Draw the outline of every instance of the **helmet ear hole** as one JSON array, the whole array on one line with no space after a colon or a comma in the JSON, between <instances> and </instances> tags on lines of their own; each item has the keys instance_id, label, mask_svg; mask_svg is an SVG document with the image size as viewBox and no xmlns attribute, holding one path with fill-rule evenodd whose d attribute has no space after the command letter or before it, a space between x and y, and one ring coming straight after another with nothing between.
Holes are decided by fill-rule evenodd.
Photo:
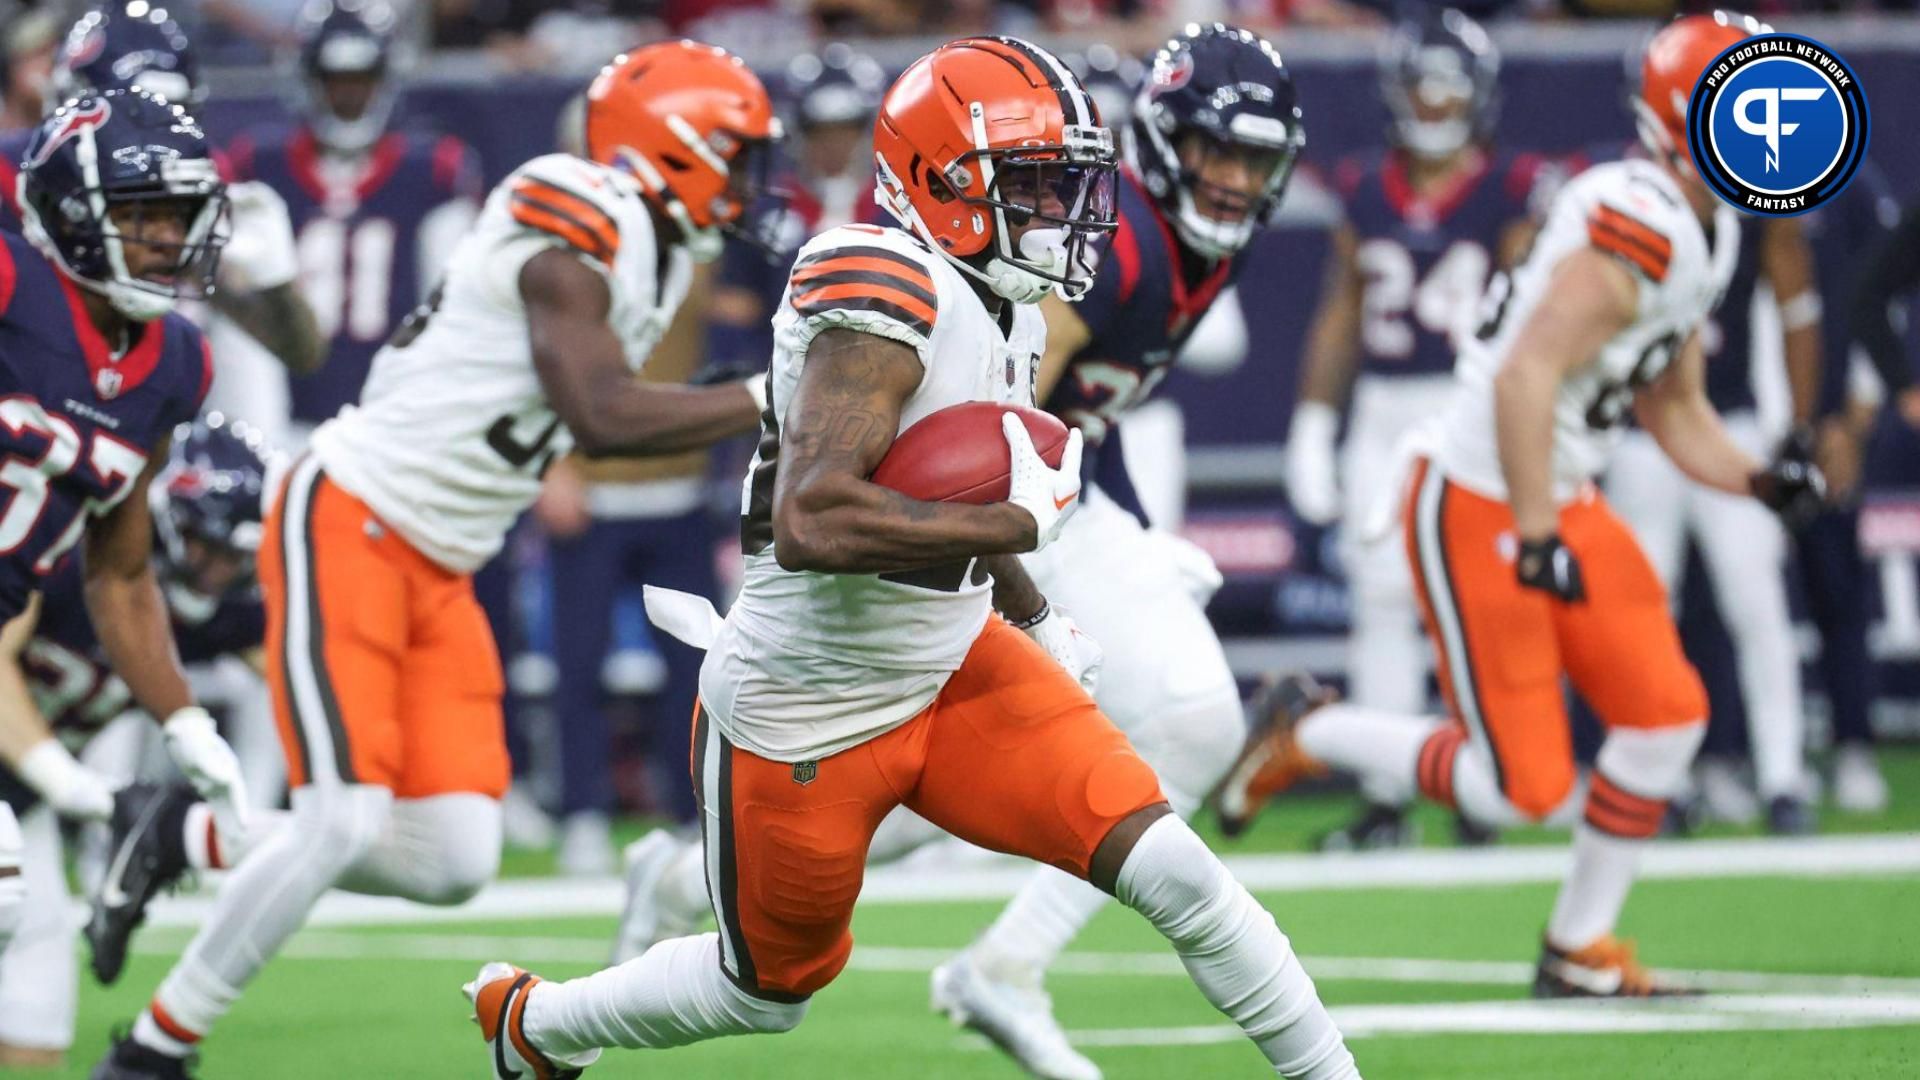
<instances>
[{"instance_id":1,"label":"helmet ear hole","mask_svg":"<svg viewBox=\"0 0 1920 1080\"><path fill-rule=\"evenodd\" d=\"M952 202L957 196L944 176L930 165L925 165L923 175L923 186L942 204Z\"/></svg>"}]
</instances>

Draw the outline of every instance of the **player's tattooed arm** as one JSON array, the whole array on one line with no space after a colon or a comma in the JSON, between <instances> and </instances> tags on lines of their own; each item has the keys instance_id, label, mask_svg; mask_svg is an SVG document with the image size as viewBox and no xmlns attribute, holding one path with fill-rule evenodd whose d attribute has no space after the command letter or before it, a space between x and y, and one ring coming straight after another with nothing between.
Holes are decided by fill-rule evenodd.
<instances>
[{"instance_id":1,"label":"player's tattooed arm","mask_svg":"<svg viewBox=\"0 0 1920 1080\"><path fill-rule=\"evenodd\" d=\"M982 563L991 575L993 583L992 601L994 609L1009 620L1017 623L1026 621L1039 614L1047 602L1044 595L1025 570L1019 558L1014 555L998 555L983 558Z\"/></svg>"},{"instance_id":2,"label":"player's tattooed arm","mask_svg":"<svg viewBox=\"0 0 1920 1080\"><path fill-rule=\"evenodd\" d=\"M293 282L266 289L249 292L218 290L211 296L214 309L231 320L295 374L308 374L320 370L326 358L327 342L321 333L313 310Z\"/></svg>"},{"instance_id":3,"label":"player's tattooed arm","mask_svg":"<svg viewBox=\"0 0 1920 1080\"><path fill-rule=\"evenodd\" d=\"M1552 490L1555 402L1563 378L1591 361L1608 341L1630 324L1636 315L1637 288L1631 273L1616 257L1585 247L1564 257L1551 273L1545 299L1535 306L1518 332L1494 381L1495 421L1499 458L1519 536L1524 540L1540 540L1557 532L1558 514Z\"/></svg>"},{"instance_id":4,"label":"player's tattooed arm","mask_svg":"<svg viewBox=\"0 0 1920 1080\"><path fill-rule=\"evenodd\" d=\"M1697 330L1685 343L1664 375L1635 394L1635 417L1679 470L1700 484L1736 495L1749 494L1751 476L1764 466L1730 437L1706 392L1704 351Z\"/></svg>"},{"instance_id":5,"label":"player's tattooed arm","mask_svg":"<svg viewBox=\"0 0 1920 1080\"><path fill-rule=\"evenodd\" d=\"M743 382L698 387L641 382L630 369L624 345L609 323L612 295L605 278L568 251L553 249L535 255L524 264L519 279L535 369L549 402L586 456L649 456L699 448L752 430L759 424L759 406Z\"/></svg>"},{"instance_id":6,"label":"player's tattooed arm","mask_svg":"<svg viewBox=\"0 0 1920 1080\"><path fill-rule=\"evenodd\" d=\"M147 492L151 478L168 459L167 440L161 440L129 495L86 530L83 558L85 605L112 668L127 686L137 704L156 719L165 719L194 702L176 652L170 617L151 563L153 526Z\"/></svg>"},{"instance_id":7,"label":"player's tattooed arm","mask_svg":"<svg viewBox=\"0 0 1920 1080\"><path fill-rule=\"evenodd\" d=\"M902 343L846 328L821 332L810 345L794 398L784 412L773 498L774 553L782 568L836 573L879 573L961 561L973 557L1031 550L1037 541L1033 516L1011 503L976 505L919 501L867 480L894 441L902 408L919 384L924 373L917 352Z\"/></svg>"}]
</instances>

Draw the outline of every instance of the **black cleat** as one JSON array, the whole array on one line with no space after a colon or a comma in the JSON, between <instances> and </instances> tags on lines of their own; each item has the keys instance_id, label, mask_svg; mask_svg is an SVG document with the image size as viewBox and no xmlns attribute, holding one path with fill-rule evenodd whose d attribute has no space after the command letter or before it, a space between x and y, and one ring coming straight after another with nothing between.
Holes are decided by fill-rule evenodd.
<instances>
[{"instance_id":1,"label":"black cleat","mask_svg":"<svg viewBox=\"0 0 1920 1080\"><path fill-rule=\"evenodd\" d=\"M138 1043L130 1034L123 1034L116 1038L106 1057L93 1067L88 1080L195 1080L189 1069L194 1060L172 1057Z\"/></svg>"},{"instance_id":2,"label":"black cleat","mask_svg":"<svg viewBox=\"0 0 1920 1080\"><path fill-rule=\"evenodd\" d=\"M1419 829L1408 819L1405 807L1368 802L1354 821L1321 836L1317 843L1318 850L1325 852L1345 852L1383 850L1415 846L1419 840Z\"/></svg>"},{"instance_id":3,"label":"black cleat","mask_svg":"<svg viewBox=\"0 0 1920 1080\"><path fill-rule=\"evenodd\" d=\"M1499 830L1475 822L1463 814L1456 812L1454 819L1454 832L1456 845L1460 847L1484 847L1494 845L1499 839Z\"/></svg>"},{"instance_id":4,"label":"black cleat","mask_svg":"<svg viewBox=\"0 0 1920 1080\"><path fill-rule=\"evenodd\" d=\"M103 985L111 985L122 974L132 933L144 920L146 908L156 894L176 882L187 869L184 838L184 814L199 798L189 788L136 784L117 792L105 873L91 899L91 915L84 932L91 947L93 973Z\"/></svg>"},{"instance_id":5,"label":"black cleat","mask_svg":"<svg viewBox=\"0 0 1920 1080\"><path fill-rule=\"evenodd\" d=\"M1778 836L1801 836L1810 835L1817 831L1817 821L1813 810L1807 802L1790 795L1780 795L1769 800L1766 809L1766 824L1768 833Z\"/></svg>"}]
</instances>

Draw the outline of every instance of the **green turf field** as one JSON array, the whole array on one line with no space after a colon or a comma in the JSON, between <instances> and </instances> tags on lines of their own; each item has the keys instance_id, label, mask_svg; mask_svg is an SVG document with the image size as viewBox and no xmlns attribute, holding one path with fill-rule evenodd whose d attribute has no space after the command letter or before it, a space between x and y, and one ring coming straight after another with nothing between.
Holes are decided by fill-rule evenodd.
<instances>
[{"instance_id":1,"label":"green turf field","mask_svg":"<svg viewBox=\"0 0 1920 1080\"><path fill-rule=\"evenodd\" d=\"M1722 991L1687 1004L1541 1006L1527 1001L1524 984L1555 886L1543 877L1515 883L1314 887L1317 862L1257 858L1261 898L1289 932L1371 1078L1583 1078L1920 1077L1920 839L1881 836L1806 847L1719 842L1687 848L1635 892L1622 927L1655 967L1691 971L1699 984ZM593 970L610 934L611 918L543 918L535 902L521 916L403 925L332 925L309 928L257 983L207 1044L200 1074L211 1079L485 1077L483 1050L458 988L487 959L508 959L561 978ZM1018 1077L996 1053L927 1012L927 971L993 916L997 902L876 899L859 911L852 967L815 1000L808 1022L788 1036L730 1040L666 1053L618 1052L589 1077L768 1078ZM1112 1079L1262 1076L1262 1061L1195 992L1162 944L1136 915L1110 908L1075 945L1049 983L1063 1024ZM118 988L84 988L74 1068L48 1076L79 1077L104 1046L108 1028L133 1016L187 935L184 927L153 927ZM1339 819L1341 802L1306 798L1269 817L1243 850L1297 851L1313 831ZM1920 753L1891 762L1895 792L1910 796L1891 825L1913 828ZM1898 866L1809 868L1805 855L1864 846ZM1536 859L1551 852L1517 843L1479 859ZM1759 854L1759 870L1723 865L1726 852ZM1444 835L1444 819L1431 820L1428 837ZM1830 821L1832 831L1867 823Z\"/></svg>"}]
</instances>

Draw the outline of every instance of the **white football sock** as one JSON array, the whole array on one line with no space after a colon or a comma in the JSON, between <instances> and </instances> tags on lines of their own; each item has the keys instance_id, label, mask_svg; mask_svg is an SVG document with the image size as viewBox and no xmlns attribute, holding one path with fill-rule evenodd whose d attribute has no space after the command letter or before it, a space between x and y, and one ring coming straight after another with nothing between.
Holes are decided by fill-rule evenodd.
<instances>
[{"instance_id":1,"label":"white football sock","mask_svg":"<svg viewBox=\"0 0 1920 1080\"><path fill-rule=\"evenodd\" d=\"M19 875L0 879L0 1042L14 1047L61 1051L71 1047L74 1035L79 966L59 818L43 804L27 812L17 825ZM0 831L12 823L6 804L0 803ZM7 943L8 904L13 904L12 944Z\"/></svg>"},{"instance_id":2,"label":"white football sock","mask_svg":"<svg viewBox=\"0 0 1920 1080\"><path fill-rule=\"evenodd\" d=\"M1019 975L1042 972L1112 897L1096 887L1051 866L1038 866L972 948L984 969L994 975Z\"/></svg>"},{"instance_id":3,"label":"white football sock","mask_svg":"<svg viewBox=\"0 0 1920 1080\"><path fill-rule=\"evenodd\" d=\"M392 806L385 829L362 856L342 871L336 887L368 895L394 896L427 904L445 906L466 903L497 875L501 847L502 815L499 801L477 793L458 793L397 801Z\"/></svg>"},{"instance_id":4,"label":"white football sock","mask_svg":"<svg viewBox=\"0 0 1920 1080\"><path fill-rule=\"evenodd\" d=\"M1573 842L1574 863L1563 883L1547 927L1547 937L1555 946L1570 951L1583 948L1613 930L1636 875L1639 858L1646 842L1611 836L1583 823L1575 826Z\"/></svg>"},{"instance_id":5,"label":"white football sock","mask_svg":"<svg viewBox=\"0 0 1920 1080\"><path fill-rule=\"evenodd\" d=\"M391 792L379 787L357 785L324 789L304 787L294 792L290 825L274 830L239 866L220 889L212 912L152 999L177 1033L202 1037L230 1007L241 991L305 920L315 902L333 885L340 874L381 836L392 805ZM164 1033L149 1010L136 1025L135 1038L156 1049L179 1054L186 1040L151 1038Z\"/></svg>"},{"instance_id":6,"label":"white football sock","mask_svg":"<svg viewBox=\"0 0 1920 1080\"><path fill-rule=\"evenodd\" d=\"M1402 714L1342 702L1320 707L1303 719L1295 731L1300 747L1315 758L1335 768L1360 776L1369 796L1395 805L1411 801L1416 793L1415 781L1417 757L1427 738L1445 724L1439 717Z\"/></svg>"},{"instance_id":7,"label":"white football sock","mask_svg":"<svg viewBox=\"0 0 1920 1080\"><path fill-rule=\"evenodd\" d=\"M1138 911L1170 940L1202 994L1242 1029L1282 1076L1321 1080L1359 1077L1351 1054L1278 925L1180 818L1169 814L1150 824L1129 854L1117 878L1116 897Z\"/></svg>"},{"instance_id":8,"label":"white football sock","mask_svg":"<svg viewBox=\"0 0 1920 1080\"><path fill-rule=\"evenodd\" d=\"M535 1049L563 1064L572 1064L603 1048L671 1048L722 1036L790 1031L805 1016L807 1004L774 1002L749 995L728 978L720 965L718 935L706 934L658 942L636 960L582 978L538 984L529 995L522 1026Z\"/></svg>"}]
</instances>

